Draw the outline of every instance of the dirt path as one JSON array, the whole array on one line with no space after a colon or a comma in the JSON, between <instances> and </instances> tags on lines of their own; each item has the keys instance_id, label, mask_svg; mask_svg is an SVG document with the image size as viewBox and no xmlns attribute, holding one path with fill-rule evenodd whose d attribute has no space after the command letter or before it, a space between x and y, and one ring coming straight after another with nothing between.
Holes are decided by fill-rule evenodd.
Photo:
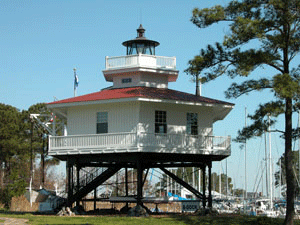
<instances>
[{"instance_id":1,"label":"dirt path","mask_svg":"<svg viewBox=\"0 0 300 225\"><path fill-rule=\"evenodd\" d=\"M24 225L28 224L25 222L28 222L28 219L11 218L6 218L0 217L0 220L4 220L4 224L3 222L0 222L0 225Z\"/></svg>"}]
</instances>

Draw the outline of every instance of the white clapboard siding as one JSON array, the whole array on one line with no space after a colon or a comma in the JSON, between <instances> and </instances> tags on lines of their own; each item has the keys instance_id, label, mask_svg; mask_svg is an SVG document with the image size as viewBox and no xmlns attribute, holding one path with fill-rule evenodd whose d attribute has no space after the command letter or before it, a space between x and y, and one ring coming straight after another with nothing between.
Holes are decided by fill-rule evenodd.
<instances>
[{"instance_id":1,"label":"white clapboard siding","mask_svg":"<svg viewBox=\"0 0 300 225\"><path fill-rule=\"evenodd\" d=\"M97 120L96 118L97 112L108 112L108 133L125 132L136 132L136 128L138 123L138 102L128 102L126 103L120 103L106 104L87 106L81 106L73 107L68 109L68 135L89 134L96 134L96 124Z\"/></svg>"},{"instance_id":2,"label":"white clapboard siding","mask_svg":"<svg viewBox=\"0 0 300 225\"><path fill-rule=\"evenodd\" d=\"M142 102L140 109L140 128L142 132L154 132L155 116L155 111L158 110L167 111L167 126L168 133L176 133L174 134L182 133L186 133L186 115L188 112L193 113L198 113L198 134L207 136L208 135L212 135L212 127L213 123L212 114L207 108L203 107L175 105L173 104L160 104L148 102Z\"/></svg>"}]
</instances>

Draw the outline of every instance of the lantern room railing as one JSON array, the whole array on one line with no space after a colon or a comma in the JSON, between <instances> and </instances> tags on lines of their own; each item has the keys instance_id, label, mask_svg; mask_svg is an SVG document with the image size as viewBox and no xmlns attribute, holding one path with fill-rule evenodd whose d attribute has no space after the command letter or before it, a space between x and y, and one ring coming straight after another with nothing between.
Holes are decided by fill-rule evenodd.
<instances>
[{"instance_id":1,"label":"lantern room railing","mask_svg":"<svg viewBox=\"0 0 300 225\"><path fill-rule=\"evenodd\" d=\"M140 54L138 55L130 55L122 56L110 57L106 57L106 70L115 69L134 67L139 67L156 68L174 70L176 69L176 57L167 57L163 56L149 55Z\"/></svg>"},{"instance_id":2,"label":"lantern room railing","mask_svg":"<svg viewBox=\"0 0 300 225\"><path fill-rule=\"evenodd\" d=\"M84 135L58 136L49 136L49 155L80 154L94 154L101 153L124 152L135 152L139 151L144 152L179 153L186 154L200 154L223 155L230 155L230 151L231 141L230 136L223 137L217 136L185 135L187 134L165 134L143 133L137 133L128 132L124 133L110 133L106 134Z\"/></svg>"}]
</instances>

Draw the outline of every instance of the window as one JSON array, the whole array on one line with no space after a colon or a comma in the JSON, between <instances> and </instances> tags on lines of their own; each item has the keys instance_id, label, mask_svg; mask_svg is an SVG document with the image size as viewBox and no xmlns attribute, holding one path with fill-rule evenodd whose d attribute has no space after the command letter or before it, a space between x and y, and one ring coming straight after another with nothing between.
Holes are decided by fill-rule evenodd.
<instances>
[{"instance_id":1,"label":"window","mask_svg":"<svg viewBox=\"0 0 300 225\"><path fill-rule=\"evenodd\" d=\"M97 112L97 134L106 133L108 133L108 112Z\"/></svg>"},{"instance_id":2,"label":"window","mask_svg":"<svg viewBox=\"0 0 300 225\"><path fill-rule=\"evenodd\" d=\"M166 115L166 111L155 111L155 133L163 134L167 133L167 128Z\"/></svg>"},{"instance_id":3,"label":"window","mask_svg":"<svg viewBox=\"0 0 300 225\"><path fill-rule=\"evenodd\" d=\"M186 130L187 134L194 135L198 135L198 114L196 113L187 113L187 125Z\"/></svg>"},{"instance_id":4,"label":"window","mask_svg":"<svg viewBox=\"0 0 300 225\"><path fill-rule=\"evenodd\" d=\"M130 78L124 78L123 80L122 78L122 83L131 83L132 81L132 79Z\"/></svg>"}]
</instances>

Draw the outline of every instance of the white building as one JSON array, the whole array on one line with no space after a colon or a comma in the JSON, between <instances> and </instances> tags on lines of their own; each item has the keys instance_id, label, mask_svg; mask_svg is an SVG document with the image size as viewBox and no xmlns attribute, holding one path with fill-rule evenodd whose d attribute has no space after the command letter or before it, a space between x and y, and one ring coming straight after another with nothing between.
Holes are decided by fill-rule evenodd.
<instances>
[{"instance_id":1,"label":"white building","mask_svg":"<svg viewBox=\"0 0 300 225\"><path fill-rule=\"evenodd\" d=\"M112 86L98 92L49 103L48 107L59 117L67 121L67 136L49 136L49 155L56 157L67 162L69 181L69 190L68 205L78 200L103 182L121 168L138 168L138 175L137 202L142 205L142 174L143 170L156 167L162 168L184 166L198 166L204 169L208 166L210 176L211 170L211 162L222 160L230 155L230 137L213 136L213 123L224 118L232 109L234 105L230 103L173 90L168 89L168 82L175 82L178 76L175 57L155 56L155 48L160 44L155 41L149 40L144 37L144 29L141 25L137 30L138 34L137 38L123 43L127 50L127 56L106 57L106 67L103 73L106 81L112 82ZM79 170L85 166L94 167L108 167L106 174L97 174L98 180L94 179L84 184L80 184ZM74 165L78 175L75 182L73 175Z\"/></svg>"}]
</instances>

